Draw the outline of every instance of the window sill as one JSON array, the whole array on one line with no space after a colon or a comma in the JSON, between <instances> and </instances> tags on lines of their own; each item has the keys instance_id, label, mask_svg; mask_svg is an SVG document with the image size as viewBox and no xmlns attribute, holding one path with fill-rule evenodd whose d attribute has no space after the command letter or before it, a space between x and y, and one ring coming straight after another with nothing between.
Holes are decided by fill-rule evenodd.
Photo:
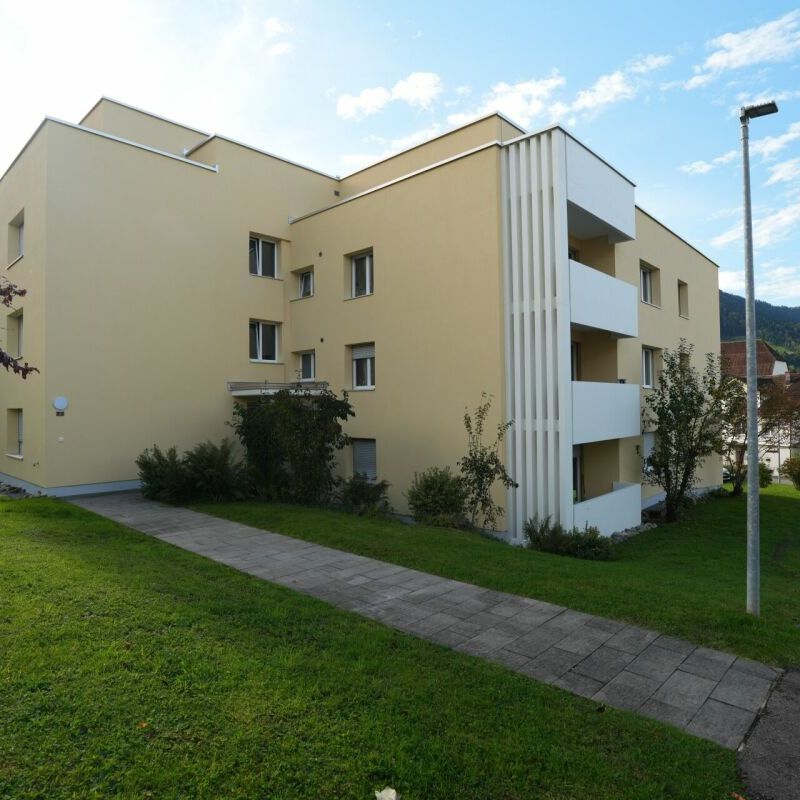
<instances>
[{"instance_id":1,"label":"window sill","mask_svg":"<svg viewBox=\"0 0 800 800\"><path fill-rule=\"evenodd\" d=\"M680 314L679 313L679 317L686 320L689 320L689 316L688 315Z\"/></svg>"},{"instance_id":2,"label":"window sill","mask_svg":"<svg viewBox=\"0 0 800 800\"><path fill-rule=\"evenodd\" d=\"M253 359L249 359L250 363L259 364L284 365L284 362L275 360Z\"/></svg>"},{"instance_id":3,"label":"window sill","mask_svg":"<svg viewBox=\"0 0 800 800\"><path fill-rule=\"evenodd\" d=\"M660 310L661 306L651 302L649 302L645 300L640 300L641 303L652 308Z\"/></svg>"},{"instance_id":4,"label":"window sill","mask_svg":"<svg viewBox=\"0 0 800 800\"><path fill-rule=\"evenodd\" d=\"M290 299L290 302L294 302L311 299L315 296L313 294L302 297L297 297Z\"/></svg>"},{"instance_id":5,"label":"window sill","mask_svg":"<svg viewBox=\"0 0 800 800\"><path fill-rule=\"evenodd\" d=\"M363 392L375 391L375 386L369 386L365 387L352 387L352 391Z\"/></svg>"},{"instance_id":6,"label":"window sill","mask_svg":"<svg viewBox=\"0 0 800 800\"><path fill-rule=\"evenodd\" d=\"M347 301L362 299L374 296L374 291L366 294L354 296L348 296L343 299Z\"/></svg>"},{"instance_id":7,"label":"window sill","mask_svg":"<svg viewBox=\"0 0 800 800\"><path fill-rule=\"evenodd\" d=\"M24 258L24 253L23 253L19 255L14 259L7 265L6 269L9 269L15 265Z\"/></svg>"},{"instance_id":8,"label":"window sill","mask_svg":"<svg viewBox=\"0 0 800 800\"><path fill-rule=\"evenodd\" d=\"M12 459L21 461L24 460L24 456L16 454L6 453L7 457Z\"/></svg>"},{"instance_id":9,"label":"window sill","mask_svg":"<svg viewBox=\"0 0 800 800\"><path fill-rule=\"evenodd\" d=\"M250 277L258 278L262 278L276 281L283 282L283 278L279 276L259 275L260 274L249 273Z\"/></svg>"}]
</instances>

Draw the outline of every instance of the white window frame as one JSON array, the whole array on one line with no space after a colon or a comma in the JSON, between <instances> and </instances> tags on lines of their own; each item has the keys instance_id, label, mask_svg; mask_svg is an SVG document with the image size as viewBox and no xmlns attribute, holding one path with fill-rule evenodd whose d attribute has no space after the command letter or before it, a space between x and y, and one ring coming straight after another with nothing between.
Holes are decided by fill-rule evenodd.
<instances>
[{"instance_id":1,"label":"white window frame","mask_svg":"<svg viewBox=\"0 0 800 800\"><path fill-rule=\"evenodd\" d=\"M24 457L24 414L23 409L19 408L17 409L8 409L12 412L15 412L16 416L17 437L16 442L16 448L10 448L6 454L12 458L21 459ZM10 439L8 443L10 445Z\"/></svg>"},{"instance_id":2,"label":"white window frame","mask_svg":"<svg viewBox=\"0 0 800 800\"><path fill-rule=\"evenodd\" d=\"M254 358L250 353L250 361L256 363L279 363L280 334L280 327L279 323L251 319L249 323L248 332L248 351L250 344L249 337L250 327L256 325L256 357ZM275 353L274 359L264 358L264 340L263 331L266 326L270 327L274 329Z\"/></svg>"},{"instance_id":3,"label":"white window frame","mask_svg":"<svg viewBox=\"0 0 800 800\"><path fill-rule=\"evenodd\" d=\"M650 389L654 388L655 374L655 350L647 347L642 347L642 387ZM649 377L648 374L648 366L649 368Z\"/></svg>"},{"instance_id":4,"label":"white window frame","mask_svg":"<svg viewBox=\"0 0 800 800\"><path fill-rule=\"evenodd\" d=\"M316 380L316 359L314 350L309 350L298 353L300 365L299 370L299 380L300 382ZM306 377L303 376L303 361L304 357L310 357L311 371L310 376Z\"/></svg>"},{"instance_id":5,"label":"white window frame","mask_svg":"<svg viewBox=\"0 0 800 800\"><path fill-rule=\"evenodd\" d=\"M374 267L373 254L370 250L369 252L361 253L351 256L351 297L354 298L368 296L374 294ZM365 278L365 291L358 294L356 292L356 279L357 261L365 258L365 267L366 271Z\"/></svg>"},{"instance_id":6,"label":"white window frame","mask_svg":"<svg viewBox=\"0 0 800 800\"><path fill-rule=\"evenodd\" d=\"M653 300L653 270L648 268L643 265L640 265L640 297L641 301L650 305L654 305Z\"/></svg>"},{"instance_id":7,"label":"white window frame","mask_svg":"<svg viewBox=\"0 0 800 800\"><path fill-rule=\"evenodd\" d=\"M298 273L298 298L303 299L314 296L314 273L312 268ZM308 293L303 293L304 285L304 279L308 278Z\"/></svg>"},{"instance_id":8,"label":"white window frame","mask_svg":"<svg viewBox=\"0 0 800 800\"><path fill-rule=\"evenodd\" d=\"M277 241L272 239L251 235L249 238L248 255L248 270L250 270L249 258L250 256L250 248L253 242L257 242L256 257L256 272L249 271L249 274L255 277L262 277L276 279L279 274L279 245ZM264 244L272 245L273 249L272 268L272 274L265 274L264 267Z\"/></svg>"},{"instance_id":9,"label":"white window frame","mask_svg":"<svg viewBox=\"0 0 800 800\"><path fill-rule=\"evenodd\" d=\"M375 439L354 438L352 441L353 471L353 475L360 474L364 475L367 481L372 482L377 481L377 443ZM371 475L365 472L358 473L356 470L356 443L371 443L374 449L374 463L375 469L374 474Z\"/></svg>"},{"instance_id":10,"label":"white window frame","mask_svg":"<svg viewBox=\"0 0 800 800\"><path fill-rule=\"evenodd\" d=\"M356 345L351 348L352 358L352 383L353 389L357 391L372 390L375 388L375 365L374 344L370 344ZM366 382L362 384L358 384L358 366L359 362L365 362L365 368ZM357 356L358 352L371 348L372 355L365 355Z\"/></svg>"}]
</instances>

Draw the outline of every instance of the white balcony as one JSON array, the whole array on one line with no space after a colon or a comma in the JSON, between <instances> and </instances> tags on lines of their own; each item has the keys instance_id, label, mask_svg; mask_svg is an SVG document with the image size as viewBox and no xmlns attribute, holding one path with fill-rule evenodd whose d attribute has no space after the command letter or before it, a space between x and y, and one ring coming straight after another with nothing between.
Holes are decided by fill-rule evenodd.
<instances>
[{"instance_id":1,"label":"white balcony","mask_svg":"<svg viewBox=\"0 0 800 800\"><path fill-rule=\"evenodd\" d=\"M574 523L576 527L582 528L587 524L598 528L602 534L607 536L613 533L637 526L641 523L641 488L639 484L614 483L613 491L576 504L574 506Z\"/></svg>"},{"instance_id":2,"label":"white balcony","mask_svg":"<svg viewBox=\"0 0 800 800\"><path fill-rule=\"evenodd\" d=\"M635 217L634 184L581 143L568 136L566 149L568 216L570 233L582 239L605 235L609 242L622 242L635 238Z\"/></svg>"},{"instance_id":3,"label":"white balcony","mask_svg":"<svg viewBox=\"0 0 800 800\"><path fill-rule=\"evenodd\" d=\"M620 337L634 337L638 335L638 292L637 287L594 269L574 260L570 260L570 284L571 322L585 327L606 331Z\"/></svg>"},{"instance_id":4,"label":"white balcony","mask_svg":"<svg viewBox=\"0 0 800 800\"><path fill-rule=\"evenodd\" d=\"M640 409L640 390L638 385L632 384L579 381L572 381L573 418L573 444L578 444L637 436L641 434Z\"/></svg>"}]
</instances>

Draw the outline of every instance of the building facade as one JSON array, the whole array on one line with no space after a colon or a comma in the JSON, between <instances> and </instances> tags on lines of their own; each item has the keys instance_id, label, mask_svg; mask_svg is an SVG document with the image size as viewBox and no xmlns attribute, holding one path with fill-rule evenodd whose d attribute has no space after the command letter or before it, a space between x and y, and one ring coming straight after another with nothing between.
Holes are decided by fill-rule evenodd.
<instances>
[{"instance_id":1,"label":"building facade","mask_svg":"<svg viewBox=\"0 0 800 800\"><path fill-rule=\"evenodd\" d=\"M697 358L719 351L717 266L635 205L633 183L557 125L531 135L495 113L340 179L221 136L210 135L103 97L78 125L46 118L0 181L0 213L7 223L8 279L29 291L5 321L2 344L41 369L25 381L0 374L0 436L6 445L0 480L58 495L136 487L135 456L154 443L186 449L228 435L233 403L275 385L308 379L349 391L356 417L347 424L354 446L342 456L342 474L363 470L390 481L390 502L401 512L413 474L433 465L454 465L466 448L462 416L488 393L494 397L490 422L515 421L502 454L519 488L501 496L509 538L520 542L526 518L549 515L567 525L598 524L606 534L638 523L642 506L659 499L653 488L641 486L641 458L651 434L641 435L641 402L658 374L660 352L684 338L695 344ZM711 459L702 469L700 486L719 485L720 463Z\"/></svg>"}]
</instances>

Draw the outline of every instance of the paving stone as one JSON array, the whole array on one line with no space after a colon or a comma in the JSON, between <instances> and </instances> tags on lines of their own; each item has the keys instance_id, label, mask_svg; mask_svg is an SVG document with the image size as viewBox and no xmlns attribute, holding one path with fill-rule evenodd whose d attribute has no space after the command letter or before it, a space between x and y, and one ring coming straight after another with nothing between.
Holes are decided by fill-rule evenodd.
<instances>
[{"instance_id":1,"label":"paving stone","mask_svg":"<svg viewBox=\"0 0 800 800\"><path fill-rule=\"evenodd\" d=\"M671 675L653 695L653 699L674 707L681 708L693 713L697 711L709 697L717 684L714 680L678 670Z\"/></svg>"},{"instance_id":2,"label":"paving stone","mask_svg":"<svg viewBox=\"0 0 800 800\"><path fill-rule=\"evenodd\" d=\"M610 682L600 689L592 698L596 700L617 708L632 710L636 710L648 699L653 695L660 685L659 681L625 670L620 673Z\"/></svg>"},{"instance_id":3,"label":"paving stone","mask_svg":"<svg viewBox=\"0 0 800 800\"><path fill-rule=\"evenodd\" d=\"M701 676L718 680L723 676L735 659L733 655L702 647L698 647L688 656L681 666L682 670Z\"/></svg>"},{"instance_id":4,"label":"paving stone","mask_svg":"<svg viewBox=\"0 0 800 800\"><path fill-rule=\"evenodd\" d=\"M587 656L596 650L610 638L613 636L613 632L605 631L599 628L582 626L574 630L564 638L558 642L558 647L581 656Z\"/></svg>"},{"instance_id":5,"label":"paving stone","mask_svg":"<svg viewBox=\"0 0 800 800\"><path fill-rule=\"evenodd\" d=\"M613 637L606 642L607 645L621 651L637 655L641 652L657 638L659 634L633 626L625 626L622 630L618 631Z\"/></svg>"},{"instance_id":6,"label":"paving stone","mask_svg":"<svg viewBox=\"0 0 800 800\"><path fill-rule=\"evenodd\" d=\"M687 656L696 649L696 645L682 639L661 634L654 642L655 645L681 654Z\"/></svg>"},{"instance_id":7,"label":"paving stone","mask_svg":"<svg viewBox=\"0 0 800 800\"><path fill-rule=\"evenodd\" d=\"M594 616L590 616L584 622L584 626L597 628L604 631L615 633L621 630L625 627L625 623Z\"/></svg>"},{"instance_id":8,"label":"paving stone","mask_svg":"<svg viewBox=\"0 0 800 800\"><path fill-rule=\"evenodd\" d=\"M551 629L547 630L540 627L530 633L518 638L505 648L520 653L529 657L534 658L564 638L566 634L564 631Z\"/></svg>"},{"instance_id":9,"label":"paving stone","mask_svg":"<svg viewBox=\"0 0 800 800\"><path fill-rule=\"evenodd\" d=\"M568 609L552 617L542 625L546 628L560 630L567 632L571 631L583 626L586 620L590 618L590 615Z\"/></svg>"},{"instance_id":10,"label":"paving stone","mask_svg":"<svg viewBox=\"0 0 800 800\"><path fill-rule=\"evenodd\" d=\"M766 665L749 659L738 657L731 666L730 669L749 673L773 682L780 676L781 672Z\"/></svg>"},{"instance_id":11,"label":"paving stone","mask_svg":"<svg viewBox=\"0 0 800 800\"><path fill-rule=\"evenodd\" d=\"M517 672L523 672L526 665L530 663L530 659L524 655L501 648L486 655L487 659L501 664Z\"/></svg>"},{"instance_id":12,"label":"paving stone","mask_svg":"<svg viewBox=\"0 0 800 800\"><path fill-rule=\"evenodd\" d=\"M573 671L604 683L609 682L625 668L635 657L631 654L603 645L587 657L580 661L573 667Z\"/></svg>"},{"instance_id":13,"label":"paving stone","mask_svg":"<svg viewBox=\"0 0 800 800\"><path fill-rule=\"evenodd\" d=\"M766 703L771 686L771 681L750 673L739 670L729 669L725 674L711 694L711 698L751 711L758 711Z\"/></svg>"},{"instance_id":14,"label":"paving stone","mask_svg":"<svg viewBox=\"0 0 800 800\"><path fill-rule=\"evenodd\" d=\"M592 698L603 685L594 679L569 671L553 681L553 685L577 695L587 698Z\"/></svg>"},{"instance_id":15,"label":"paving stone","mask_svg":"<svg viewBox=\"0 0 800 800\"><path fill-rule=\"evenodd\" d=\"M670 676L685 658L683 654L651 644L637 656L628 666L628 670L653 679L662 682Z\"/></svg>"},{"instance_id":16,"label":"paving stone","mask_svg":"<svg viewBox=\"0 0 800 800\"><path fill-rule=\"evenodd\" d=\"M468 620L460 620L450 626L450 630L467 638L472 638L484 630L486 630L485 626L479 624Z\"/></svg>"},{"instance_id":17,"label":"paving stone","mask_svg":"<svg viewBox=\"0 0 800 800\"><path fill-rule=\"evenodd\" d=\"M555 647L551 647L532 660L520 671L534 679L549 683L553 683L568 671L582 658L578 654Z\"/></svg>"},{"instance_id":18,"label":"paving stone","mask_svg":"<svg viewBox=\"0 0 800 800\"><path fill-rule=\"evenodd\" d=\"M434 641L442 645L453 648L462 643L468 640L469 637L462 634L458 633L450 628L445 628L433 632L430 637L432 641Z\"/></svg>"},{"instance_id":19,"label":"paving stone","mask_svg":"<svg viewBox=\"0 0 800 800\"><path fill-rule=\"evenodd\" d=\"M683 729L693 716L695 712L673 706L658 700L651 698L644 703L638 710L638 713L648 717Z\"/></svg>"},{"instance_id":20,"label":"paving stone","mask_svg":"<svg viewBox=\"0 0 800 800\"><path fill-rule=\"evenodd\" d=\"M485 655L489 653L506 647L515 639L514 635L495 629L489 629L481 632L474 637L459 645L456 649L475 655Z\"/></svg>"},{"instance_id":21,"label":"paving stone","mask_svg":"<svg viewBox=\"0 0 800 800\"><path fill-rule=\"evenodd\" d=\"M706 702L686 727L687 731L703 738L709 739L729 749L737 749L756 717L754 712L744 710L710 698Z\"/></svg>"}]
</instances>

